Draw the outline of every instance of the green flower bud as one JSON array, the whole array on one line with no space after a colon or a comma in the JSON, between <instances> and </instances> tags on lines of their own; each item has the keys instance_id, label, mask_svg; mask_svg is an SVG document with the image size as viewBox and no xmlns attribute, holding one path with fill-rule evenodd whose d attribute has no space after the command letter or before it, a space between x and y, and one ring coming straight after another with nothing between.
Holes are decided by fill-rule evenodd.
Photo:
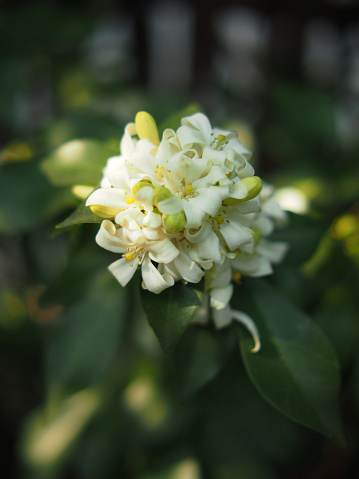
<instances>
[{"instance_id":1,"label":"green flower bud","mask_svg":"<svg viewBox=\"0 0 359 479\"><path fill-rule=\"evenodd\" d=\"M163 186L159 186L155 188L154 187L153 199L153 203L156 207L157 206L159 202L163 201L172 197L173 196L169 189Z\"/></svg>"},{"instance_id":2,"label":"green flower bud","mask_svg":"<svg viewBox=\"0 0 359 479\"><path fill-rule=\"evenodd\" d=\"M178 233L183 230L186 224L186 219L185 215L183 211L179 212L181 213L176 214L172 214L165 217L164 222L165 225L167 230L172 233Z\"/></svg>"},{"instance_id":3,"label":"green flower bud","mask_svg":"<svg viewBox=\"0 0 359 479\"><path fill-rule=\"evenodd\" d=\"M223 201L223 205L227 205L238 204L250 200L254 198L261 192L263 185L263 180L256 176L244 178L241 181L247 189L248 192L246 197L241 199L231 198L227 198Z\"/></svg>"},{"instance_id":4,"label":"green flower bud","mask_svg":"<svg viewBox=\"0 0 359 479\"><path fill-rule=\"evenodd\" d=\"M135 196L139 191L141 189L144 187L153 187L153 186L150 182L146 181L141 181L134 185L134 186L132 189L132 195Z\"/></svg>"}]
</instances>

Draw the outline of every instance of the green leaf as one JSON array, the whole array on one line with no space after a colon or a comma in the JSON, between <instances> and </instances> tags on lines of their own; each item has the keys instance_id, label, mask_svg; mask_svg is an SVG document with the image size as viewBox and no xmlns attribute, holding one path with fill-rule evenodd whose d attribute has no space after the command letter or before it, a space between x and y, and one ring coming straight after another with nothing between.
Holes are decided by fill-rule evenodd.
<instances>
[{"instance_id":1,"label":"green leaf","mask_svg":"<svg viewBox=\"0 0 359 479\"><path fill-rule=\"evenodd\" d=\"M100 182L102 175L102 171L106 163L107 159L116 153L106 147L101 141L82 139L78 139L66 143L57 148L43 160L41 165L42 169L53 184L60 186L68 186L77 184L84 185L91 185L95 186Z\"/></svg>"},{"instance_id":2,"label":"green leaf","mask_svg":"<svg viewBox=\"0 0 359 479\"><path fill-rule=\"evenodd\" d=\"M84 200L80 205L72 214L63 221L55 226L56 229L61 229L70 227L78 224L91 223L101 223L104 219L94 214L89 207L86 206L86 202Z\"/></svg>"},{"instance_id":3,"label":"green leaf","mask_svg":"<svg viewBox=\"0 0 359 479\"><path fill-rule=\"evenodd\" d=\"M289 213L289 221L287 227L282 230L280 229L271 235L270 239L274 241L285 241L290 245L284 259L283 264L297 266L309 259L313 254L318 246L320 240L329 228L330 224L329 222L321 220L316 220L308 216L305 216L292 213Z\"/></svg>"},{"instance_id":4,"label":"green leaf","mask_svg":"<svg viewBox=\"0 0 359 479\"><path fill-rule=\"evenodd\" d=\"M177 371L176 378L176 385L180 395L187 397L199 390L216 376L221 369L227 357L232 350L235 343L235 336L232 328L225 328L219 331L214 331L207 328L194 327L188 328L179 342L174 353L174 363Z\"/></svg>"},{"instance_id":5,"label":"green leaf","mask_svg":"<svg viewBox=\"0 0 359 479\"><path fill-rule=\"evenodd\" d=\"M259 328L262 346L260 352L256 354L250 352L254 342L247 332L241 329L240 340L240 349L246 369L253 383L265 399L273 406L293 420L317 431L345 445L345 439L342 429L338 407L338 399L340 379L338 361L334 350L328 340L313 322L303 313L295 308L288 300L267 284L259 280L251 280L241 287L240 298L240 307L249 313Z\"/></svg>"},{"instance_id":6,"label":"green leaf","mask_svg":"<svg viewBox=\"0 0 359 479\"><path fill-rule=\"evenodd\" d=\"M33 160L25 162L0 164L0 231L7 234L14 234L26 232L34 230L45 221L50 220L64 210L69 207L73 199L71 192L66 188L55 188L38 168L38 162Z\"/></svg>"},{"instance_id":7,"label":"green leaf","mask_svg":"<svg viewBox=\"0 0 359 479\"><path fill-rule=\"evenodd\" d=\"M48 344L46 356L46 366L48 389L53 392L63 391L68 392L74 392L86 387L101 379L108 370L117 352L122 327L124 323L125 305L125 296L122 290L107 271L104 275L100 275L88 290L88 295L70 309L63 321L54 331Z\"/></svg>"},{"instance_id":8,"label":"green leaf","mask_svg":"<svg viewBox=\"0 0 359 479\"><path fill-rule=\"evenodd\" d=\"M196 284L176 282L175 285L165 290L158 295L145 290L141 290L141 295L143 307L149 322L159 340L162 347L165 352L169 352L173 350L176 344L198 311L202 303L204 297L203 286L203 282Z\"/></svg>"},{"instance_id":9,"label":"green leaf","mask_svg":"<svg viewBox=\"0 0 359 479\"><path fill-rule=\"evenodd\" d=\"M200 105L196 103L192 103L187 106L178 112L172 115L160 124L159 129L160 134L167 128L171 129L176 130L181 126L181 120L183 117L192 115L198 112L202 111Z\"/></svg>"}]
</instances>

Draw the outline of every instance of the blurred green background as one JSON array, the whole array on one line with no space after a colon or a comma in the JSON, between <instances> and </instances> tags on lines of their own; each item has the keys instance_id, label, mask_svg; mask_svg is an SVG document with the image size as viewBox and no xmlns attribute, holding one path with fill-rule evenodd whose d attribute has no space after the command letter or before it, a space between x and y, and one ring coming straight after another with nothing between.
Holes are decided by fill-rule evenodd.
<instances>
[{"instance_id":1,"label":"blurred green background","mask_svg":"<svg viewBox=\"0 0 359 479\"><path fill-rule=\"evenodd\" d=\"M93 0L78 2L1 1L0 34L0 410L2 478L96 479L101 478L176 479L359 478L359 354L358 282L359 262L359 11L354 1L274 2L257 1L123 2ZM194 326L188 330L172 356L163 354L139 304L139 280L123 290L106 270L114 256L96 246L94 239L98 225L87 224L59 234L53 227L68 216L100 178L107 157L117 154L124 126L140 110L149 110L159 123L190 104L199 104L214 124L236 129L242 142L254 151L254 164L258 175L279 188L279 201L294 214L288 229L276 232L276 238L288 241L292 250L270 281L316 321L335 347L342 369L341 407L348 444L347 449L283 417L259 396L244 371L232 328L219 332Z\"/></svg>"}]
</instances>

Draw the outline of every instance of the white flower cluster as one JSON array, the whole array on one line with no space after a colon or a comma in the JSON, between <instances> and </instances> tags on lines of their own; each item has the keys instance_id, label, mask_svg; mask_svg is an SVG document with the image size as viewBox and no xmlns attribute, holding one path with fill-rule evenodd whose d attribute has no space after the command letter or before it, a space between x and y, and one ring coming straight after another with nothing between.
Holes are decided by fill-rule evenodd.
<instances>
[{"instance_id":1,"label":"white flower cluster","mask_svg":"<svg viewBox=\"0 0 359 479\"><path fill-rule=\"evenodd\" d=\"M89 196L86 203L94 213L104 218L96 240L101 247L123 256L108 267L123 287L131 280L138 266L141 266L143 287L154 293L159 293L179 280L197 284L204 277L206 290L210 296L210 305L214 311L213 317L217 328L226 325L234 318L246 324L256 340L256 350L259 349L258 333L251 319L243 313L230 309L229 304L233 290L233 280L238 282L242 275L263 276L272 273L272 264L281 261L287 246L282 243L272 243L265 239L272 231L276 222L285 219L283 211L265 194L260 195L263 184L248 161L251 154L239 141L235 132L212 128L207 116L199 113L183 118L177 131L166 129L160 141L155 120L147 112L139 112L134 123L127 124L121 144L121 155L109 159L99 188Z\"/></svg>"}]
</instances>

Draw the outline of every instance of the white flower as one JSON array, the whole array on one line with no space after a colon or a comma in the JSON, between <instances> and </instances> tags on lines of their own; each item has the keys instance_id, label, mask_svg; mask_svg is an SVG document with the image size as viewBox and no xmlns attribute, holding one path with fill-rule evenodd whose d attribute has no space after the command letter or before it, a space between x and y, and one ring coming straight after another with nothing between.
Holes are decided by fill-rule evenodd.
<instances>
[{"instance_id":1,"label":"white flower","mask_svg":"<svg viewBox=\"0 0 359 479\"><path fill-rule=\"evenodd\" d=\"M89 196L86 204L98 215L105 218L96 239L99 245L123 256L108 267L124 287L140 265L144 288L158 294L179 280L197 283L204 277L216 326L221 327L233 319L242 322L251 332L255 340L255 351L259 349L259 336L253 321L244 313L232 310L229 305L233 290L233 279L237 281L243 275L260 276L272 273L272 264L280 261L285 251L285 245L262 239L273 230L276 221L284 220L283 213L270 197L261 202L262 180L254 175L254 170L248 161L252 155L239 141L235 132L213 128L206 116L200 113L183 118L177 131L165 129L160 140L155 120L147 113L139 112L134 123L127 124L121 144L121 154L108 160L100 187Z\"/></svg>"}]
</instances>

